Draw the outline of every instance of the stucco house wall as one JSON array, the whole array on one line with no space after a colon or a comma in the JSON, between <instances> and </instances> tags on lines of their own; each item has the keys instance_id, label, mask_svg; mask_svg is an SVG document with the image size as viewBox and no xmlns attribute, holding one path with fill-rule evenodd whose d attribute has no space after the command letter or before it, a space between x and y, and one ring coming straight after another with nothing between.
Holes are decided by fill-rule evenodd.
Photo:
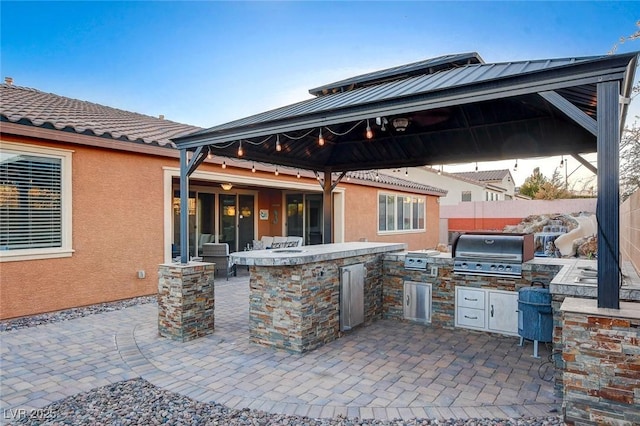
<instances>
[{"instance_id":1,"label":"stucco house wall","mask_svg":"<svg viewBox=\"0 0 640 426\"><path fill-rule=\"evenodd\" d=\"M173 148L150 147L133 143L8 123L3 125L2 142L24 146L64 149L71 152L72 222L72 254L67 257L6 261L0 262L0 320L158 293L158 265L170 260L173 216L170 197L179 165L178 152ZM344 199L345 209L340 219L345 241L356 240L363 237L373 241L406 242L411 249L433 247L437 241L438 211L437 196L422 194L399 188L384 190L403 195L419 195L427 200L427 230L420 232L401 232L382 236L377 234L377 196L380 188L361 183L342 183L335 189ZM259 182L253 186L245 184L256 192L256 209L279 209L279 217L285 219L284 193L301 188L320 192L320 186L312 175L300 178L282 173L277 177L266 167L253 174L250 169L229 167L223 171L218 163L204 162L193 175L192 185L207 181L219 189L221 175L239 182ZM283 220L277 221L257 221L256 238L266 235L283 235L286 229ZM29 137L9 129L17 129L37 133L40 137ZM270 182L281 187L269 188ZM139 279L139 271L144 271L144 277ZM341 234L335 241L342 241Z\"/></svg>"}]
</instances>

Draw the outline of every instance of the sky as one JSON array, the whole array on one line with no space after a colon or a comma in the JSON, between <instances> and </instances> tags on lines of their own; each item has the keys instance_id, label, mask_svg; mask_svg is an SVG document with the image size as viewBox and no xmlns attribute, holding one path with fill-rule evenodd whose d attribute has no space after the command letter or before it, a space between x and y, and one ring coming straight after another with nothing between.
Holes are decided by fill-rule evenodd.
<instances>
[{"instance_id":1,"label":"sky","mask_svg":"<svg viewBox=\"0 0 640 426\"><path fill-rule=\"evenodd\" d=\"M478 52L486 63L606 54L617 44L617 53L640 51L640 39L619 44L620 38L634 33L640 20L640 1L559 2L517 1L413 1L409 2L361 1L262 1L248 2L220 1L34 2L1 1L0 6L1 27L0 66L2 78L13 77L14 84L152 116L164 115L166 119L207 128L310 98L309 89L361 74L451 53ZM479 170L509 168L518 186L537 167L550 178L562 158L518 159L518 171L513 171L515 160L478 164ZM577 189L595 182L593 175L569 157L568 185ZM640 100L633 100L626 123L631 124L640 113ZM476 164L446 165L445 171L473 171Z\"/></svg>"}]
</instances>

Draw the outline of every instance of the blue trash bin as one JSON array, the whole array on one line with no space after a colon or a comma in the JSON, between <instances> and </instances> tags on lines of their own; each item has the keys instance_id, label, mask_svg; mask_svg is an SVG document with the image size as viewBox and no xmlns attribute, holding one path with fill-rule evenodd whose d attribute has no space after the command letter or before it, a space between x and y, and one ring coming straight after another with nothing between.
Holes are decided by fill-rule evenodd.
<instances>
[{"instance_id":1,"label":"blue trash bin","mask_svg":"<svg viewBox=\"0 0 640 426\"><path fill-rule=\"evenodd\" d=\"M521 347L524 343L524 339L534 341L534 357L538 358L538 342L551 342L553 334L553 319L551 301L551 295L548 288L532 287L527 287L519 289L518 302L518 333L521 338L520 341Z\"/></svg>"}]
</instances>

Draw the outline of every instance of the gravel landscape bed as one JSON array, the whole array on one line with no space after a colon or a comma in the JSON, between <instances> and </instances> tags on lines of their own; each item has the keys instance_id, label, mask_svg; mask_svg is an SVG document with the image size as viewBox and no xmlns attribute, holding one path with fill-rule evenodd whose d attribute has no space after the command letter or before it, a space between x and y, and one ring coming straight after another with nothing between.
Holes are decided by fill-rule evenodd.
<instances>
[{"instance_id":1,"label":"gravel landscape bed","mask_svg":"<svg viewBox=\"0 0 640 426\"><path fill-rule=\"evenodd\" d=\"M498 425L558 425L563 424L559 417L552 416L540 418L442 420L417 419L405 420L379 420L339 417L327 419L291 415L267 413L263 411L246 409L231 409L215 402L207 403L196 401L181 395L160 389L146 381L139 378L101 387L66 398L51 404L16 421L15 425L186 425L296 425L325 426L386 425L390 426L437 425L465 425L469 426Z\"/></svg>"},{"instance_id":2,"label":"gravel landscape bed","mask_svg":"<svg viewBox=\"0 0 640 426\"><path fill-rule=\"evenodd\" d=\"M157 303L157 295L151 296L143 296L119 301L103 303L82 307L74 308L48 313L0 321L0 332L21 329L51 323L69 320L83 317L89 315L105 312L114 311L141 304L152 303Z\"/></svg>"}]
</instances>

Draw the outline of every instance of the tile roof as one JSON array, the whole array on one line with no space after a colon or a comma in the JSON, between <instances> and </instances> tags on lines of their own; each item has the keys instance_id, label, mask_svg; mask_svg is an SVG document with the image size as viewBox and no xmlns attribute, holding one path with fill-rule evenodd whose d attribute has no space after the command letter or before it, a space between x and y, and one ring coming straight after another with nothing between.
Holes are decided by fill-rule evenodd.
<instances>
[{"instance_id":1,"label":"tile roof","mask_svg":"<svg viewBox=\"0 0 640 426\"><path fill-rule=\"evenodd\" d=\"M29 88L1 83L0 88L0 121L51 129L132 142L151 144L169 148L177 148L170 139L199 130L200 127L179 123L168 120L113 108L90 102L65 97ZM406 180L380 174L378 180L375 179L375 173L370 171L350 173L353 178L368 182L427 192L436 195L447 193L440 189ZM243 167L240 163L236 167Z\"/></svg>"},{"instance_id":2,"label":"tile roof","mask_svg":"<svg viewBox=\"0 0 640 426\"><path fill-rule=\"evenodd\" d=\"M423 184L417 182L388 175L370 170L362 170L360 171L351 171L347 172L346 177L361 180L368 182L373 182L382 185L392 186L412 190L418 190L426 192L433 195L444 196L449 192L446 190Z\"/></svg>"},{"instance_id":3,"label":"tile roof","mask_svg":"<svg viewBox=\"0 0 640 426\"><path fill-rule=\"evenodd\" d=\"M508 169L503 169L501 170L494 170L466 172L461 172L451 173L452 175L480 182L491 182L502 181L503 178L511 174Z\"/></svg>"},{"instance_id":4,"label":"tile roof","mask_svg":"<svg viewBox=\"0 0 640 426\"><path fill-rule=\"evenodd\" d=\"M35 89L11 85L4 83L0 85L0 120L45 128L50 128L118 140L150 144L175 148L172 138L190 133L202 129L199 127L185 124L101 105L44 92Z\"/></svg>"}]
</instances>

